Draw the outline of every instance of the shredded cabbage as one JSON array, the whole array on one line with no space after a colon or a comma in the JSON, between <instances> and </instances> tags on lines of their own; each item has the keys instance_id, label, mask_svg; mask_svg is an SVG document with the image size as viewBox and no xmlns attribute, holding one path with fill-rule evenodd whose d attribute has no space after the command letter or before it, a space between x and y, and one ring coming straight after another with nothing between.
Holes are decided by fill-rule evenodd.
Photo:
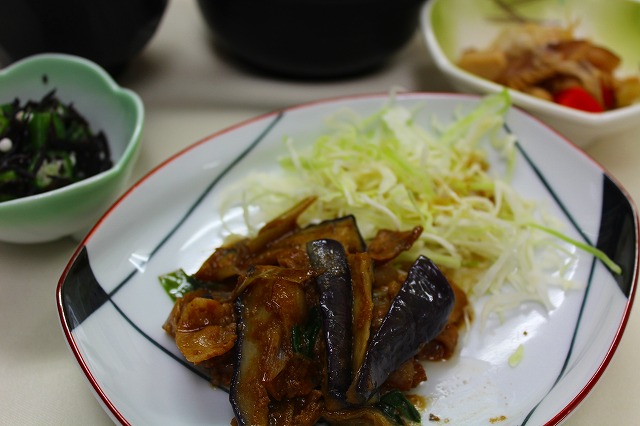
<instances>
[{"instance_id":1,"label":"shredded cabbage","mask_svg":"<svg viewBox=\"0 0 640 426\"><path fill-rule=\"evenodd\" d=\"M253 174L241 183L241 200L249 229L255 231L268 219L304 196L316 195L319 199L302 217L303 222L327 219L353 213L365 239L372 238L379 229L407 230L419 225L425 229L407 257L423 254L430 258L471 297L488 297L480 317L484 323L491 313L501 314L525 302L534 301L549 309L553 308L548 295L548 285L570 286L572 282L564 277L575 258L554 224L545 219L537 206L517 193L508 181L515 154L514 137L501 130L511 100L506 92L486 97L470 112L462 114L451 124L434 123L427 129L418 125L414 119L419 110L412 111L395 103L393 98L375 114L362 118L351 112L340 111L327 122L331 129L311 143L285 138L288 155L280 161L283 174ZM487 141L506 159L507 169L506 178L491 174L483 141ZM252 214L255 206L259 207L261 215Z\"/></svg>"},{"instance_id":2,"label":"shredded cabbage","mask_svg":"<svg viewBox=\"0 0 640 426\"><path fill-rule=\"evenodd\" d=\"M511 367L515 367L520 364L524 356L524 347L521 343L516 349L513 354L510 355L508 359L508 363Z\"/></svg>"}]
</instances>

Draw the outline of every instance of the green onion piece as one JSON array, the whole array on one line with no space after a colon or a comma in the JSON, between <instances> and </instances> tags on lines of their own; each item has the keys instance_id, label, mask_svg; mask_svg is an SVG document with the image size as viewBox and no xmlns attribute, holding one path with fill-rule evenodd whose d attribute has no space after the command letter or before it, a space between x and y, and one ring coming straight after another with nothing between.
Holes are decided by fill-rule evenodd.
<instances>
[{"instance_id":1,"label":"green onion piece","mask_svg":"<svg viewBox=\"0 0 640 426\"><path fill-rule=\"evenodd\" d=\"M421 422L421 415L411 402L406 397L401 391L394 390L382 396L376 405L386 416L390 412L395 412L395 415L389 416L395 420L397 417L408 420L411 422ZM405 422L401 422L402 425Z\"/></svg>"},{"instance_id":2,"label":"green onion piece","mask_svg":"<svg viewBox=\"0 0 640 426\"><path fill-rule=\"evenodd\" d=\"M396 424L402 426L404 423L401 416L399 415L397 410L392 406L386 403L378 402L375 406L378 410L382 412L385 416L391 420Z\"/></svg>"},{"instance_id":3,"label":"green onion piece","mask_svg":"<svg viewBox=\"0 0 640 426\"><path fill-rule=\"evenodd\" d=\"M420 414L413 405L402 392L396 390L388 393L384 395L380 398L380 402L390 405L395 408L399 412L401 416L413 422L420 422Z\"/></svg>"},{"instance_id":4,"label":"green onion piece","mask_svg":"<svg viewBox=\"0 0 640 426\"><path fill-rule=\"evenodd\" d=\"M321 328L321 322L320 311L317 307L313 307L310 312L307 321L302 325L297 325L292 328L292 343L293 351L309 358L313 357L313 352L316 340Z\"/></svg>"},{"instance_id":5,"label":"green onion piece","mask_svg":"<svg viewBox=\"0 0 640 426\"><path fill-rule=\"evenodd\" d=\"M304 340L304 334L302 331L300 326L297 325L292 328L292 344L293 352L296 353L306 355L307 351L307 346Z\"/></svg>"}]
</instances>

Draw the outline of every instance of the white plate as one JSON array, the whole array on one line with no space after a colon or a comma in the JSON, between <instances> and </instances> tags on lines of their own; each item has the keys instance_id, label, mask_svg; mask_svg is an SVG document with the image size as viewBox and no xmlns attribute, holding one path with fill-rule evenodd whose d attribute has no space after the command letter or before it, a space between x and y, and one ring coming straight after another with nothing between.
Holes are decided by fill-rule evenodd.
<instances>
[{"instance_id":1,"label":"white plate","mask_svg":"<svg viewBox=\"0 0 640 426\"><path fill-rule=\"evenodd\" d=\"M59 315L68 343L102 405L115 421L125 424L228 424L233 415L226 392L212 388L200 374L186 363L161 327L173 304L157 281L159 275L182 267L192 273L222 240L219 208L222 190L252 170L275 170L284 135L307 141L326 131L322 120L345 105L363 115L375 112L387 99L387 95L368 95L312 103L258 117L204 139L162 164L128 191L96 225L76 251L60 279L57 291ZM426 365L429 380L418 388L430 403L423 413L425 425L431 413L454 425L472 424L535 425L559 423L584 399L608 365L625 328L635 291L638 268L638 231L636 210L625 193L598 165L573 145L529 115L513 107L507 115L505 130L516 134L518 142L517 171L514 184L526 196L547 204L568 225L568 234L598 246L623 267L623 274L615 277L602 264L584 253L579 257L574 279L584 284L584 290L554 291L551 296L558 307L547 314L532 305L519 310L500 324L493 324L482 333L474 323L458 355L449 362ZM471 108L479 99L470 95L400 94L397 101L410 107L422 106L425 127L433 115L446 122L462 107ZM523 361L514 368L506 360L521 343L525 349Z\"/></svg>"}]
</instances>

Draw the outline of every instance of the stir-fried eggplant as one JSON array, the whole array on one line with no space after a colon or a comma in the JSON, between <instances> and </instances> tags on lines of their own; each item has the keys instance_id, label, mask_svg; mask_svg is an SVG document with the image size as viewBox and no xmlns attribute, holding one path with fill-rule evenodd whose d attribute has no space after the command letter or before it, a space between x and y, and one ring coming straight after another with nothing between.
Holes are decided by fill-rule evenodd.
<instances>
[{"instance_id":1,"label":"stir-fried eggplant","mask_svg":"<svg viewBox=\"0 0 640 426\"><path fill-rule=\"evenodd\" d=\"M324 221L301 229L294 222L313 199L306 199L278 218L266 224L254 239L244 239L230 246L218 247L194 275L198 279L204 281L221 281L235 277L248 269L251 265L275 265L294 268L309 266L306 250L306 244L310 241L326 238L337 240L343 245L347 253L361 252L365 250L365 244L360 234L353 216L347 216L333 220ZM269 236L270 240L264 236Z\"/></svg>"},{"instance_id":2,"label":"stir-fried eggplant","mask_svg":"<svg viewBox=\"0 0 640 426\"><path fill-rule=\"evenodd\" d=\"M455 296L455 302L446 325L436 338L432 339L421 348L420 352L416 355L416 359L428 361L439 361L448 359L452 357L457 346L459 335L459 329L471 318L471 314L468 310L468 299L466 293L454 283L450 282L453 291Z\"/></svg>"},{"instance_id":3,"label":"stir-fried eggplant","mask_svg":"<svg viewBox=\"0 0 640 426\"><path fill-rule=\"evenodd\" d=\"M228 278L236 276L246 269L246 260L259 253L267 247L285 236L295 232L298 228L297 222L300 215L315 201L315 197L308 197L275 219L266 224L254 239L244 239L231 246L224 246L215 250L194 275L198 279L204 281L222 281ZM253 262L249 264L265 264L262 262Z\"/></svg>"},{"instance_id":4,"label":"stir-fried eggplant","mask_svg":"<svg viewBox=\"0 0 640 426\"><path fill-rule=\"evenodd\" d=\"M164 329L175 338L176 344L188 361L197 364L217 356L224 354L233 348L236 340L236 325L232 314L233 304L225 299L218 300L210 298L205 291L194 291L177 300L171 314L164 325Z\"/></svg>"},{"instance_id":5,"label":"stir-fried eggplant","mask_svg":"<svg viewBox=\"0 0 640 426\"><path fill-rule=\"evenodd\" d=\"M369 244L367 248L367 252L376 263L380 264L388 262L396 258L400 253L409 249L420 236L423 231L423 227L417 226L410 230L403 232L397 232L383 229L378 231L377 235Z\"/></svg>"},{"instance_id":6,"label":"stir-fried eggplant","mask_svg":"<svg viewBox=\"0 0 640 426\"><path fill-rule=\"evenodd\" d=\"M322 313L325 344L327 355L327 404L338 407L346 398L346 393L351 383L352 367L352 294L351 273L343 246L336 240L325 239L309 242L306 246L312 268L322 272L315 278L319 292L319 304Z\"/></svg>"},{"instance_id":7,"label":"stir-fried eggplant","mask_svg":"<svg viewBox=\"0 0 640 426\"><path fill-rule=\"evenodd\" d=\"M270 266L260 270L252 269L242 281L250 281L235 302L235 313L237 320L236 366L230 389L230 399L239 425L265 425L269 423L269 407L271 400L271 385L279 376L288 374L287 369L298 367L292 345L291 333L294 325L303 321L308 310L306 305L303 285L308 279L308 270L289 270L282 274L274 274L272 269L277 267ZM298 387L302 392L299 396L295 390L289 395L287 399L305 395L316 386L314 377L308 377L309 383Z\"/></svg>"},{"instance_id":8,"label":"stir-fried eggplant","mask_svg":"<svg viewBox=\"0 0 640 426\"><path fill-rule=\"evenodd\" d=\"M454 293L447 279L432 261L421 255L408 271L408 276L394 300L380 328L370 341L363 365L358 372L356 394L361 404L367 402L395 369L418 353L421 346L437 336L445 326L454 303Z\"/></svg>"},{"instance_id":9,"label":"stir-fried eggplant","mask_svg":"<svg viewBox=\"0 0 640 426\"><path fill-rule=\"evenodd\" d=\"M349 263L351 272L353 303L352 310L353 317L352 322L353 350L352 357L352 371L357 373L364 360L371 332L371 328L373 313L373 307L372 292L374 276L373 267L373 261L367 253L358 253L349 257Z\"/></svg>"},{"instance_id":10,"label":"stir-fried eggplant","mask_svg":"<svg viewBox=\"0 0 640 426\"><path fill-rule=\"evenodd\" d=\"M175 340L186 359L208 372L213 384L230 390L229 398L235 414L234 425L313 425L320 421L331 424L365 424L388 425L416 421L420 416L403 394L427 378L420 359L428 359L436 352L450 354L457 339L457 331L467 298L455 296L445 277L430 260L420 256L407 271L396 259L400 253L409 250L422 231L420 226L408 231L381 230L367 248L352 215L299 228L296 220L313 201L310 197L267 224L256 237L218 248L192 276L180 271L183 280L165 280L164 284L185 281L198 284L185 293L179 293L172 311L163 327ZM452 313L454 297L458 303Z\"/></svg>"},{"instance_id":11,"label":"stir-fried eggplant","mask_svg":"<svg viewBox=\"0 0 640 426\"><path fill-rule=\"evenodd\" d=\"M288 235L269 245L267 249L251 258L250 262L256 262L260 264L276 264L285 267L310 267L306 245L311 241L323 239L330 239L338 241L343 247L346 253L354 253L363 251L365 246L353 216L347 216L333 220L327 221L306 227Z\"/></svg>"}]
</instances>

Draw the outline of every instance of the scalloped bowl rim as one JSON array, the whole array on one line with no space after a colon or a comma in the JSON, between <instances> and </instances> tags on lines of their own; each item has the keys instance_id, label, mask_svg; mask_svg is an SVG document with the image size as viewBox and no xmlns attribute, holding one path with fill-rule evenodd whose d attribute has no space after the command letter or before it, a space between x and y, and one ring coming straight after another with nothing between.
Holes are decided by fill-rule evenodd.
<instances>
[{"instance_id":1,"label":"scalloped bowl rim","mask_svg":"<svg viewBox=\"0 0 640 426\"><path fill-rule=\"evenodd\" d=\"M120 97L129 101L134 106L135 114L135 124L123 151L120 156L109 169L87 178L63 187L42 193L6 201L0 203L0 209L7 207L15 207L36 202L43 202L51 198L77 191L98 181L120 174L129 162L133 160L137 148L140 142L144 120L144 106L140 97L133 91L121 86L99 65L87 59L74 55L59 53L44 53L27 57L15 62L0 71L0 86L5 79L11 79L13 75L19 74L22 69L31 67L35 64L46 62L57 62L69 64L71 68L94 74L104 83L103 88L107 90L103 93L108 96Z\"/></svg>"}]
</instances>

